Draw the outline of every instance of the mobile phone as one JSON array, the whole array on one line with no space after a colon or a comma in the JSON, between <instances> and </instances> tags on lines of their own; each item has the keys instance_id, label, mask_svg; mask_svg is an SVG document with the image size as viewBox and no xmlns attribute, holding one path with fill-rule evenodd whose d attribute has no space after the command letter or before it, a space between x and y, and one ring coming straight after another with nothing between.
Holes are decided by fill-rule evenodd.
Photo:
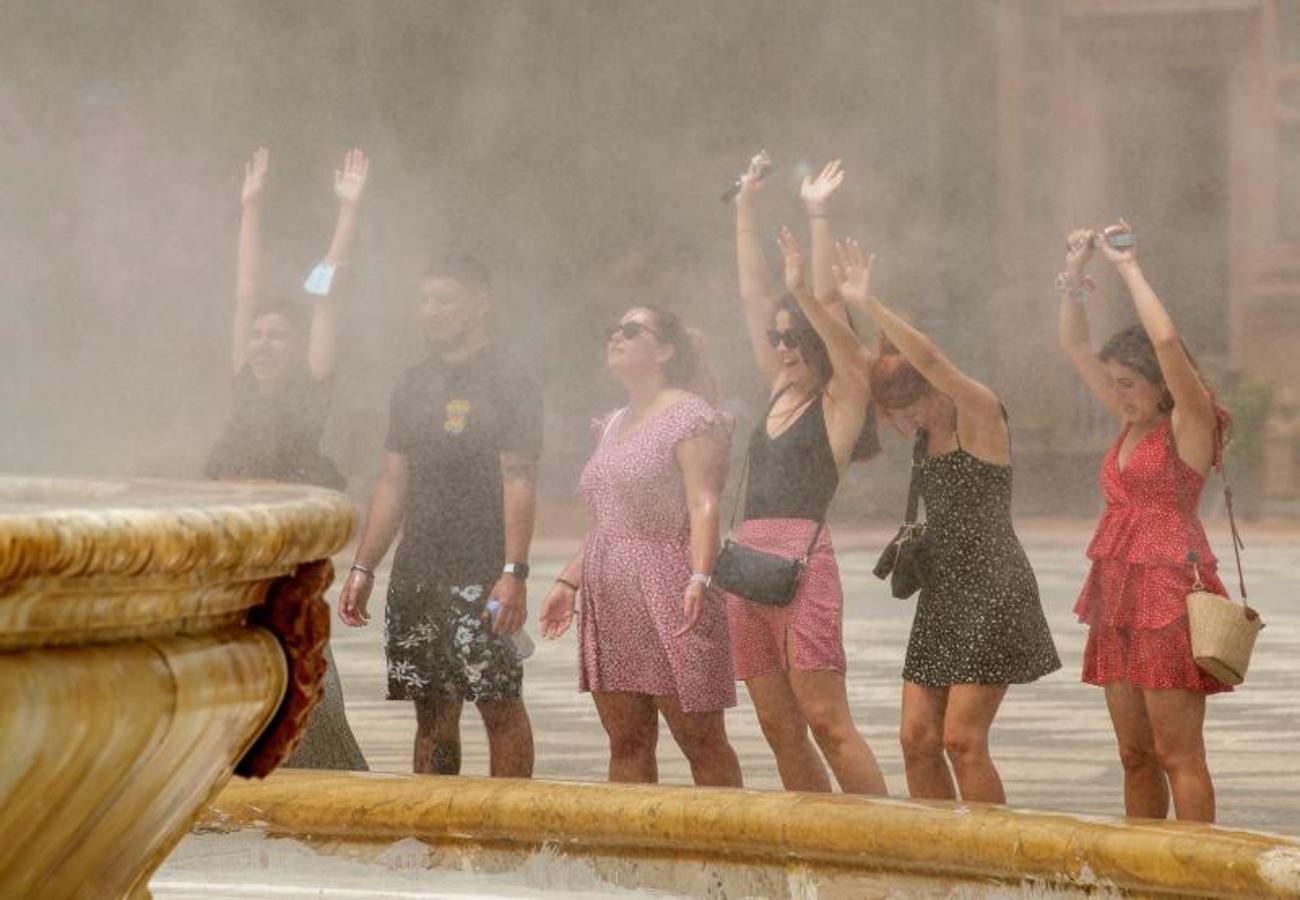
<instances>
[{"instance_id":1,"label":"mobile phone","mask_svg":"<svg viewBox=\"0 0 1300 900\"><path fill-rule=\"evenodd\" d=\"M1128 249L1134 247L1136 243L1136 233L1129 231L1117 232L1107 235L1103 231L1099 230L1092 235L1092 245L1096 248L1100 248L1104 239L1113 249Z\"/></svg>"}]
</instances>

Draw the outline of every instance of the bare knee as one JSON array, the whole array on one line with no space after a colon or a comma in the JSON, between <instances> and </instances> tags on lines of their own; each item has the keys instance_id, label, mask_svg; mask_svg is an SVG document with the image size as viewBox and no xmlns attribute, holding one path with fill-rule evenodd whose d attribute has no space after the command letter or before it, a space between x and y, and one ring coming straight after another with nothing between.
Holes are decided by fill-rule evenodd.
<instances>
[{"instance_id":1,"label":"bare knee","mask_svg":"<svg viewBox=\"0 0 1300 900\"><path fill-rule=\"evenodd\" d=\"M1204 770L1207 766L1205 754L1203 747L1182 745L1165 745L1158 742L1153 753L1154 761L1166 772L1170 773L1196 771Z\"/></svg>"},{"instance_id":2,"label":"bare knee","mask_svg":"<svg viewBox=\"0 0 1300 900\"><path fill-rule=\"evenodd\" d=\"M807 725L803 718L786 714L776 714L759 709L757 714L761 730L769 745L775 748L793 746L807 739Z\"/></svg>"},{"instance_id":3,"label":"bare knee","mask_svg":"<svg viewBox=\"0 0 1300 900\"><path fill-rule=\"evenodd\" d=\"M836 744L854 739L857 735L847 708L832 702L816 702L805 707L803 711L808 724L820 744Z\"/></svg>"},{"instance_id":4,"label":"bare knee","mask_svg":"<svg viewBox=\"0 0 1300 900\"><path fill-rule=\"evenodd\" d=\"M626 723L608 731L610 750L613 756L621 758L636 757L654 753L657 744L658 732L657 722L652 719L646 722Z\"/></svg>"},{"instance_id":5,"label":"bare knee","mask_svg":"<svg viewBox=\"0 0 1300 900\"><path fill-rule=\"evenodd\" d=\"M1129 773L1140 773L1156 768L1161 764L1153 746L1146 742L1120 741L1118 745L1118 753L1123 769Z\"/></svg>"},{"instance_id":6,"label":"bare knee","mask_svg":"<svg viewBox=\"0 0 1300 900\"><path fill-rule=\"evenodd\" d=\"M942 738L943 750L955 768L981 759L988 756L987 735L967 729L945 729Z\"/></svg>"},{"instance_id":7,"label":"bare knee","mask_svg":"<svg viewBox=\"0 0 1300 900\"><path fill-rule=\"evenodd\" d=\"M941 732L929 724L905 721L900 731L900 743L905 760L914 762L931 760L942 756L944 748Z\"/></svg>"},{"instance_id":8,"label":"bare knee","mask_svg":"<svg viewBox=\"0 0 1300 900\"><path fill-rule=\"evenodd\" d=\"M508 699L505 700L484 701L477 704L486 729L491 733L511 732L531 727L525 706L521 699Z\"/></svg>"},{"instance_id":9,"label":"bare knee","mask_svg":"<svg viewBox=\"0 0 1300 900\"><path fill-rule=\"evenodd\" d=\"M672 734L684 754L689 760L697 762L717 752L718 749L726 745L725 731L718 725L711 722L692 722L685 724L679 724Z\"/></svg>"}]
</instances>

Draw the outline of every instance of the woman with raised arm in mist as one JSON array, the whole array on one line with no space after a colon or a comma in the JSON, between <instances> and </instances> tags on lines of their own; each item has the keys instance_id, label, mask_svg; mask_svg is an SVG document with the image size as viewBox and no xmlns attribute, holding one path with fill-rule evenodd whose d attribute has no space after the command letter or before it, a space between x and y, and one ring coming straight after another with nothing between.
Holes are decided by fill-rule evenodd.
<instances>
[{"instance_id":1,"label":"woman with raised arm in mist","mask_svg":"<svg viewBox=\"0 0 1300 900\"><path fill-rule=\"evenodd\" d=\"M1012 479L1011 437L1006 413L994 391L957 368L932 340L870 294L871 261L852 240L840 245L835 279L846 302L868 313L881 331L881 349L869 372L872 394L883 413L910 435L924 429L927 452L916 475L926 518L927 562L906 652L900 737L910 795L919 798L1005 803L1005 790L989 749L989 731L1009 685L1033 682L1061 666L1041 605L1036 578L1013 527L1011 515Z\"/></svg>"},{"instance_id":2,"label":"woman with raised arm in mist","mask_svg":"<svg viewBox=\"0 0 1300 900\"><path fill-rule=\"evenodd\" d=\"M1191 651L1186 599L1198 574L1207 590L1227 594L1196 510L1208 470L1219 463L1229 419L1212 395L1180 339L1172 319L1139 268L1135 247L1114 248L1108 238L1132 232L1123 221L1105 230L1100 249L1125 284L1140 322L1113 335L1097 353L1091 343L1085 302L1092 286L1083 271L1093 252L1093 231L1075 230L1067 238L1066 270L1056 279L1060 300L1060 345L1090 391L1118 421L1122 430L1102 463L1100 479L1106 507L1087 552L1092 564L1074 611L1089 626L1081 680L1103 687L1123 767L1126 816L1166 818L1171 794L1177 818L1210 822L1215 819L1215 798L1203 740L1206 695L1232 689L1196 666ZM1188 561L1189 549L1199 556L1196 571Z\"/></svg>"},{"instance_id":3,"label":"woman with raised arm in mist","mask_svg":"<svg viewBox=\"0 0 1300 900\"><path fill-rule=\"evenodd\" d=\"M597 443L580 479L590 524L581 553L565 567L543 605L539 623L545 638L559 638L579 613L579 690L591 691L610 746L609 779L614 782L657 782L656 748L660 713L689 763L695 784L739 787L743 783L739 763L725 732L724 710L736 704L724 606L707 586L719 545L719 494L726 480L731 420L715 408L712 384L697 341L671 312L639 306L628 311L607 332L606 365L627 392L628 404L603 418L595 427Z\"/></svg>"},{"instance_id":4,"label":"woman with raised arm in mist","mask_svg":"<svg viewBox=\"0 0 1300 900\"><path fill-rule=\"evenodd\" d=\"M365 186L368 162L361 150L350 150L334 179L334 191L341 207L329 251L307 281L304 300L264 302L261 292L261 205L269 164L269 151L260 147L246 163L238 244L232 351L234 382L234 411L206 464L205 475L215 479L262 479L309 484L341 490L346 483L332 462L320 452L320 440L328 412L337 346L335 270L349 263L355 239L358 206ZM300 744L284 765L291 767L366 770L367 765L346 720L341 685L328 646L325 693ZM310 307L310 315L303 314L304 303Z\"/></svg>"},{"instance_id":5,"label":"woman with raised arm in mist","mask_svg":"<svg viewBox=\"0 0 1300 900\"><path fill-rule=\"evenodd\" d=\"M829 791L832 787L809 730L844 792L884 794L887 789L877 761L852 719L845 686L846 658L842 639L843 593L830 535L823 522L841 476L851 462L876 453L874 422L869 421L868 355L851 329L831 283L830 261L833 248L825 207L844 176L835 160L815 179L805 179L803 194L812 230L813 290L805 283L805 258L790 230L781 230L787 293L782 297L773 283L758 233L756 210L765 155L758 155L742 178L736 199L739 294L754 357L768 388L769 408L750 436L742 522L734 539L742 545L793 560L811 549L793 600L787 606L768 606L729 593L727 607L737 679L744 681L786 790Z\"/></svg>"}]
</instances>

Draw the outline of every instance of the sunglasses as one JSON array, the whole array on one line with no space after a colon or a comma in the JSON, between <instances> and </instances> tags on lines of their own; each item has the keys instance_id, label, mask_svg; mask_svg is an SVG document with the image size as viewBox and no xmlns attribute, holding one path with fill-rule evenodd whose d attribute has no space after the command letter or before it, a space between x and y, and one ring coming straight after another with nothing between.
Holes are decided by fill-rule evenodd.
<instances>
[{"instance_id":1,"label":"sunglasses","mask_svg":"<svg viewBox=\"0 0 1300 900\"><path fill-rule=\"evenodd\" d=\"M612 341L617 335L629 341L634 339L645 331L658 339L658 333L648 326L635 320L625 322L615 323L607 328L605 333L606 341Z\"/></svg>"},{"instance_id":2,"label":"sunglasses","mask_svg":"<svg viewBox=\"0 0 1300 900\"><path fill-rule=\"evenodd\" d=\"M775 328L769 328L767 332L767 337L771 346L775 349L784 344L789 350L799 350L801 342L799 333L794 330L786 330L782 331Z\"/></svg>"}]
</instances>

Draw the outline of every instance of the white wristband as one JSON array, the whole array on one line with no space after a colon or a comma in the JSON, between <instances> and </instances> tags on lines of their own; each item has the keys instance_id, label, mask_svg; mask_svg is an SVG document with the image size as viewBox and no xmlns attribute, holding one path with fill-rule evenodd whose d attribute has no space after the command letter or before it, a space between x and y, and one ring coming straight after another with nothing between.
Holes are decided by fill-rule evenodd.
<instances>
[{"instance_id":1,"label":"white wristband","mask_svg":"<svg viewBox=\"0 0 1300 900\"><path fill-rule=\"evenodd\" d=\"M314 267L304 283L303 287L306 292L315 296L329 296L336 267L326 262L321 262Z\"/></svg>"},{"instance_id":2,"label":"white wristband","mask_svg":"<svg viewBox=\"0 0 1300 900\"><path fill-rule=\"evenodd\" d=\"M698 572L693 572L689 578L690 583L697 583L701 584L707 588L711 586L711 582L712 578L711 574Z\"/></svg>"}]
</instances>

